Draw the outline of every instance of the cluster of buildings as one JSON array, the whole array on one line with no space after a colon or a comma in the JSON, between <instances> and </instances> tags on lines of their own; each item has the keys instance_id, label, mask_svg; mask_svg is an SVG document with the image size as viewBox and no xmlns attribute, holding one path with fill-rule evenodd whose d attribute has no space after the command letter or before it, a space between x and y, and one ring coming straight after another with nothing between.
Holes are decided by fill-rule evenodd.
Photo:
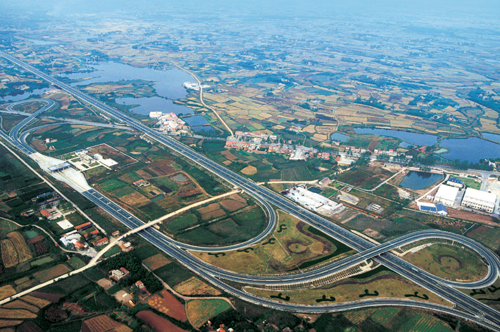
<instances>
[{"instance_id":1,"label":"cluster of buildings","mask_svg":"<svg viewBox=\"0 0 500 332\"><path fill-rule=\"evenodd\" d=\"M129 275L130 272L125 268L124 267L120 267L120 269L116 269L109 271L109 278L114 280L117 282Z\"/></svg>"},{"instance_id":2,"label":"cluster of buildings","mask_svg":"<svg viewBox=\"0 0 500 332\"><path fill-rule=\"evenodd\" d=\"M274 135L269 135L264 133L258 132L248 132L236 131L234 135L234 136L237 140L250 141L254 142L255 143L260 143L263 141L268 141L275 142L278 140L278 136Z\"/></svg>"},{"instance_id":3,"label":"cluster of buildings","mask_svg":"<svg viewBox=\"0 0 500 332\"><path fill-rule=\"evenodd\" d=\"M105 245L109 243L109 239L101 234L99 230L90 222L87 222L73 227L73 230L69 232L62 235L59 240L66 247L73 247L78 250L88 249L89 244L94 247L99 247Z\"/></svg>"},{"instance_id":4,"label":"cluster of buildings","mask_svg":"<svg viewBox=\"0 0 500 332\"><path fill-rule=\"evenodd\" d=\"M248 137L253 137L250 141L240 140L241 135L227 139L225 147L227 149L239 149L247 152L259 154L276 153L290 155L289 160L306 160L309 158L321 158L325 160L329 160L334 156L330 153L326 152L318 152L318 150L314 148L299 146L295 147L292 145L273 143L263 143L261 142L268 139L264 137L269 137L269 139L274 139L275 135L271 135L256 133L248 133L238 132L244 134L261 134L257 137L251 136Z\"/></svg>"},{"instance_id":5,"label":"cluster of buildings","mask_svg":"<svg viewBox=\"0 0 500 332\"><path fill-rule=\"evenodd\" d=\"M498 199L496 194L471 188L466 188L465 184L460 180L455 178L451 178L444 184L440 185L435 195L427 197L435 203L436 203L435 208L440 210L435 212L446 216L444 207L454 207L462 206L462 207L485 212L488 213L494 213L497 207ZM438 207L438 205L442 205L442 207ZM427 209L430 207L424 207ZM423 209L419 206L421 210Z\"/></svg>"},{"instance_id":6,"label":"cluster of buildings","mask_svg":"<svg viewBox=\"0 0 500 332\"><path fill-rule=\"evenodd\" d=\"M119 164L114 160L109 158L105 158L101 154L97 153L92 155L88 153L90 153L90 148L85 148L87 149L83 149L75 151L75 155L80 158L80 162L72 162L74 166L81 170L86 170L87 168L82 169L81 164L84 163L91 166L94 165L101 164L107 167L111 167Z\"/></svg>"},{"instance_id":7,"label":"cluster of buildings","mask_svg":"<svg viewBox=\"0 0 500 332\"><path fill-rule=\"evenodd\" d=\"M186 132L189 130L189 126L186 125L186 122L181 119L173 112L168 113L156 112L150 112L148 117L152 118L157 119L157 125L159 126L159 130L163 132L179 133L183 131Z\"/></svg>"},{"instance_id":8,"label":"cluster of buildings","mask_svg":"<svg viewBox=\"0 0 500 332\"><path fill-rule=\"evenodd\" d=\"M327 216L331 216L338 213L342 212L346 207L341 203L337 203L317 193L311 191L307 189L305 185L299 185L289 189L282 192L286 197L299 204L311 210Z\"/></svg>"}]
</instances>

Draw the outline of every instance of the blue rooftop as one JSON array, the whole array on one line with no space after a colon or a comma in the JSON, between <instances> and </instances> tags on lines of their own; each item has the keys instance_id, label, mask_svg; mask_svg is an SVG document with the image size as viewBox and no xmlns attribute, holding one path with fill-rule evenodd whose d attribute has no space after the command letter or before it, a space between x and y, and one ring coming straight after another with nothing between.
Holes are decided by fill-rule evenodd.
<instances>
[{"instance_id":1,"label":"blue rooftop","mask_svg":"<svg viewBox=\"0 0 500 332\"><path fill-rule=\"evenodd\" d=\"M447 181L459 184L464 185L464 182L462 180L455 178L451 178Z\"/></svg>"}]
</instances>

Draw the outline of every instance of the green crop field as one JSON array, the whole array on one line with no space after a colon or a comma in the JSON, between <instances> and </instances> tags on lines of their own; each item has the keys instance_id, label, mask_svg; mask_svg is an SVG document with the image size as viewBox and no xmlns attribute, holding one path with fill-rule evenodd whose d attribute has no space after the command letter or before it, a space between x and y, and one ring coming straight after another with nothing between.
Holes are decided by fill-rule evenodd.
<instances>
[{"instance_id":1,"label":"green crop field","mask_svg":"<svg viewBox=\"0 0 500 332\"><path fill-rule=\"evenodd\" d=\"M110 179L100 184L100 187L104 190L108 192L111 192L120 188L127 186L127 184L119 180L114 179Z\"/></svg>"},{"instance_id":2,"label":"green crop field","mask_svg":"<svg viewBox=\"0 0 500 332\"><path fill-rule=\"evenodd\" d=\"M178 264L173 262L172 262L152 272L155 274L171 287L173 287L178 284L192 277L192 273Z\"/></svg>"}]
</instances>

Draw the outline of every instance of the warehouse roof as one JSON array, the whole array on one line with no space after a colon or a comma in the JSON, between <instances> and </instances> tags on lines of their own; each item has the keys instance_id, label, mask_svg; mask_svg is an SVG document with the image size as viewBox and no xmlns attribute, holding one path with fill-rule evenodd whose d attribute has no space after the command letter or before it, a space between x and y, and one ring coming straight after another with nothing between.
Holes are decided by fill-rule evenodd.
<instances>
[{"instance_id":1,"label":"warehouse roof","mask_svg":"<svg viewBox=\"0 0 500 332\"><path fill-rule=\"evenodd\" d=\"M445 185L441 185L438 190L435 196L436 199L442 199L446 200L453 201L455 200L459 191L459 189L458 188Z\"/></svg>"}]
</instances>

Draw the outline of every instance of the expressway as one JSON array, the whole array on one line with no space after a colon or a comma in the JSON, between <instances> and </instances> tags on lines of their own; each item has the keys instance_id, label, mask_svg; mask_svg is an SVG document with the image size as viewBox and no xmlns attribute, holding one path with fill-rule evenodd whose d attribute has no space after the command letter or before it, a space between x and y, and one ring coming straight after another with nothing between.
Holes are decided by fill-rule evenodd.
<instances>
[{"instance_id":1,"label":"expressway","mask_svg":"<svg viewBox=\"0 0 500 332\"><path fill-rule=\"evenodd\" d=\"M240 188L260 201L265 201L293 215L360 252L373 248L373 244L313 213L298 206L277 194L231 171L194 151L182 144L168 137L164 137L151 129L73 88L49 76L5 53L0 52L1 56L56 85L82 100L98 108L165 145L195 162L220 177ZM436 282L436 277L431 277L424 272L392 254L385 252L374 258L390 269L468 311L476 317L474 320L488 326L494 326L497 331L500 326L500 314L493 309L453 288L445 280ZM161 245L161 249L168 253L173 250L167 250L169 245L156 243L155 235L144 234L153 244ZM307 309L311 312L311 307L294 305L296 310L281 306L285 310L297 311ZM218 286L221 282L207 273L200 272ZM408 300L386 300L397 305L407 305ZM222 288L233 294L240 291L234 289L228 290L232 287L223 284ZM91 189L90 190L83 195L96 199ZM341 305L332 305L330 310L340 310ZM436 310L443 311L430 304L425 304L428 308L432 307ZM278 307L277 302L271 301L273 306ZM263 304L263 299L253 300ZM356 307L351 303L348 309ZM172 256L178 258L178 252ZM462 316L455 311L454 315ZM171 244L170 248L177 247ZM497 270L496 266L490 268ZM243 298L249 298L248 294ZM359 306L367 306L366 303ZM419 306L425 305L419 302ZM243 297L240 293L238 296Z\"/></svg>"}]
</instances>

